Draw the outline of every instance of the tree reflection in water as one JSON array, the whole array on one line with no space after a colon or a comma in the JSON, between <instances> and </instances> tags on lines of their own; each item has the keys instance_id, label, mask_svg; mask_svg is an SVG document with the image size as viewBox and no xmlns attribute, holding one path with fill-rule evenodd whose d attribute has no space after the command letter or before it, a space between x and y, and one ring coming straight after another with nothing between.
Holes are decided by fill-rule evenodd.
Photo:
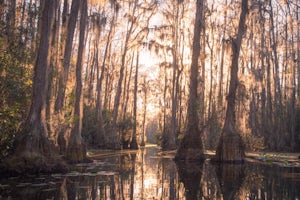
<instances>
[{"instance_id":1,"label":"tree reflection in water","mask_svg":"<svg viewBox=\"0 0 300 200\"><path fill-rule=\"evenodd\" d=\"M177 162L178 172L179 176L179 180L184 183L186 199L189 200L202 199L203 196L202 191L200 187L200 183L202 175L203 169L203 163L193 162Z\"/></svg>"},{"instance_id":2,"label":"tree reflection in water","mask_svg":"<svg viewBox=\"0 0 300 200\"><path fill-rule=\"evenodd\" d=\"M31 177L19 177L7 179L0 179L0 199L67 199L128 200L161 199L181 200L188 199L287 199L300 199L300 168L281 167L272 165L263 165L248 162L243 165L212 165L209 160L202 163L175 164L172 157L159 153L159 149L156 145L135 151L122 151L104 158L99 159L92 163L84 165L78 165L74 171L68 174L56 174Z\"/></svg>"},{"instance_id":3,"label":"tree reflection in water","mask_svg":"<svg viewBox=\"0 0 300 200\"><path fill-rule=\"evenodd\" d=\"M216 172L218 178L221 191L223 195L223 199L240 199L240 189L242 185L245 176L244 175L245 168L244 164L230 164L224 163L226 164L220 164L215 166Z\"/></svg>"}]
</instances>

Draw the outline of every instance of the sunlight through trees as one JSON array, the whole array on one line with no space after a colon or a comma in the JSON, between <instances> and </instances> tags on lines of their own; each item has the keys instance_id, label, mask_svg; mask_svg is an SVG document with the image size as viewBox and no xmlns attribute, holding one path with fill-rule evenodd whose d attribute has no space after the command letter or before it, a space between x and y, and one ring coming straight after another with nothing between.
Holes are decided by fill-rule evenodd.
<instances>
[{"instance_id":1,"label":"sunlight through trees","mask_svg":"<svg viewBox=\"0 0 300 200\"><path fill-rule=\"evenodd\" d=\"M22 155L29 167L36 171L58 168L54 163L66 161L81 162L86 158L87 149L137 149L150 141L157 144L164 150L178 150L178 159L204 159L203 149L217 150L216 157L217 161L234 160L243 161L244 151L283 151L296 152L300 150L300 1L260 0L249 1L246 9L246 0L200 0L196 1L182 0L102 0L0 0L0 161L13 169L26 164L13 159ZM48 160L44 157L51 157L51 165L38 166ZM33 157L39 157L39 161L34 161Z\"/></svg>"}]
</instances>

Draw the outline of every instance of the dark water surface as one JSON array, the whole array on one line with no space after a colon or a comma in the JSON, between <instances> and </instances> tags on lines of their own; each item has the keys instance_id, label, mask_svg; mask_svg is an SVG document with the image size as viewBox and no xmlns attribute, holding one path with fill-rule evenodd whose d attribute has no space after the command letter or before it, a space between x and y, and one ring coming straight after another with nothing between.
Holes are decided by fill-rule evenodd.
<instances>
[{"instance_id":1,"label":"dark water surface","mask_svg":"<svg viewBox=\"0 0 300 200\"><path fill-rule=\"evenodd\" d=\"M223 165L221 166L213 165L208 161L202 164L196 163L184 164L174 163L171 157L158 155L159 149L153 145L139 150L120 154L96 160L94 163L78 165L76 171L66 174L55 174L44 176L18 177L6 179L0 179L0 199L24 199L28 200L43 199L110 199L114 200L131 199L135 200L152 199L187 199L191 200L202 199L266 199L275 200L290 199L295 200L300 199L300 168L283 167L267 165L262 165L255 163L247 163L243 165Z\"/></svg>"}]
</instances>

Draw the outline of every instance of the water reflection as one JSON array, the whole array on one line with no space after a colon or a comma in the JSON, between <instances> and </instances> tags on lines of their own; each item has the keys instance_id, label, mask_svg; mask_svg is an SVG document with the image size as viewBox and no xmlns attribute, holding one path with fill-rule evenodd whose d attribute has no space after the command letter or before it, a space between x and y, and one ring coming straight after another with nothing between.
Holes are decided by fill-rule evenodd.
<instances>
[{"instance_id":1,"label":"water reflection","mask_svg":"<svg viewBox=\"0 0 300 200\"><path fill-rule=\"evenodd\" d=\"M178 169L178 173L180 178L179 180L184 184L185 190L185 195L187 200L189 200L202 199L203 195L202 191L200 187L201 183L200 183L202 175L203 167L203 163L187 162L178 162L177 165Z\"/></svg>"},{"instance_id":2,"label":"water reflection","mask_svg":"<svg viewBox=\"0 0 300 200\"><path fill-rule=\"evenodd\" d=\"M243 165L212 165L208 160L203 163L174 163L171 157L167 156L158 156L159 149L153 146L135 151L122 152L121 154L100 159L88 165L78 165L75 171L67 174L53 174L48 176L28 177L22 177L6 179L0 179L0 199L91 199L116 200L161 199L181 200L186 199L285 199L300 199L300 168L286 168L269 165L265 166L254 163L247 163Z\"/></svg>"},{"instance_id":3,"label":"water reflection","mask_svg":"<svg viewBox=\"0 0 300 200\"><path fill-rule=\"evenodd\" d=\"M241 187L245 177L244 174L245 169L245 165L241 164L223 164L221 165L216 165L215 167L217 176L219 181L218 182L220 186L221 192L223 194L223 198L226 199L241 199L240 190Z\"/></svg>"}]
</instances>

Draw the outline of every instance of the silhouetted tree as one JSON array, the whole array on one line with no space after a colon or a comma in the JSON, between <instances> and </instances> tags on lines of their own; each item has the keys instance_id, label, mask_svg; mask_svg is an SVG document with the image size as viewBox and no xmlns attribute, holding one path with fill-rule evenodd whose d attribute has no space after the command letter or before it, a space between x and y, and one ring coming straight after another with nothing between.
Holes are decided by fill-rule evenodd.
<instances>
[{"instance_id":1,"label":"silhouetted tree","mask_svg":"<svg viewBox=\"0 0 300 200\"><path fill-rule=\"evenodd\" d=\"M239 55L243 36L246 30L245 21L246 23L246 18L248 11L248 0L242 0L242 10L240 16L240 20L238 26L238 31L236 37L232 41L232 58L229 90L227 98L227 108L225 122L221 135L217 149L216 153L215 160L219 162L243 162L245 154L244 150L244 144L242 139L236 128L235 110L236 94L238 83L238 68Z\"/></svg>"},{"instance_id":2,"label":"silhouetted tree","mask_svg":"<svg viewBox=\"0 0 300 200\"><path fill-rule=\"evenodd\" d=\"M185 134L181 142L176 154L175 159L180 160L204 160L204 151L202 142L201 137L201 132L199 128L198 119L198 98L197 94L198 82L198 60L200 53L200 34L201 28L203 21L203 12L204 6L202 0L197 0L196 7L196 15L194 28L194 32L193 47L191 68L190 75L190 79L189 96L187 114L187 125L186 129Z\"/></svg>"}]
</instances>

